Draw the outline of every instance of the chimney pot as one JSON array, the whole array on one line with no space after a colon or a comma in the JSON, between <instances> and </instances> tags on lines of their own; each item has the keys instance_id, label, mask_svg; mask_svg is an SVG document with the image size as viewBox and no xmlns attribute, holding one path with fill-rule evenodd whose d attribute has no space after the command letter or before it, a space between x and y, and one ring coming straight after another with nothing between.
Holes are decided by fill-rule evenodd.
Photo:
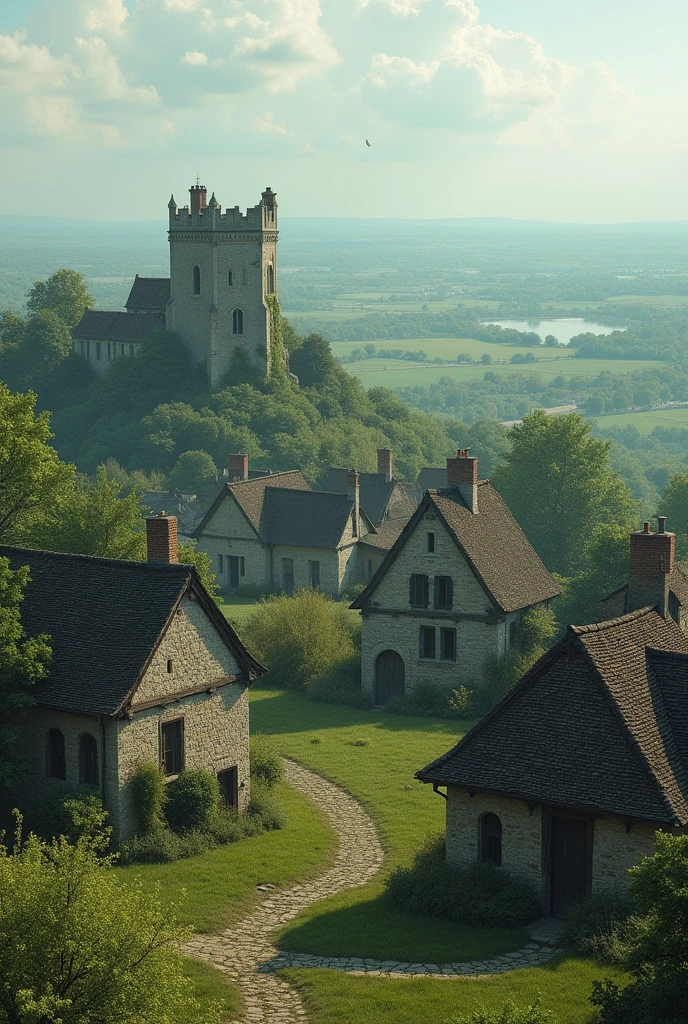
<instances>
[{"instance_id":1,"label":"chimney pot","mask_svg":"<svg viewBox=\"0 0 688 1024\"><path fill-rule=\"evenodd\" d=\"M469 449L458 449L456 458L447 458L447 487L458 489L469 510L474 514L478 514L478 459L469 456Z\"/></svg>"},{"instance_id":2,"label":"chimney pot","mask_svg":"<svg viewBox=\"0 0 688 1024\"><path fill-rule=\"evenodd\" d=\"M378 470L378 474L384 474L385 478L385 482L389 483L392 479L393 453L391 449L377 449Z\"/></svg>"},{"instance_id":3,"label":"chimney pot","mask_svg":"<svg viewBox=\"0 0 688 1024\"><path fill-rule=\"evenodd\" d=\"M668 517L662 516L658 516L658 533L663 535L666 531L666 518Z\"/></svg>"},{"instance_id":4,"label":"chimney pot","mask_svg":"<svg viewBox=\"0 0 688 1024\"><path fill-rule=\"evenodd\" d=\"M230 482L240 480L247 480L249 476L249 456L245 453L233 453L228 455L228 477Z\"/></svg>"},{"instance_id":5,"label":"chimney pot","mask_svg":"<svg viewBox=\"0 0 688 1024\"><path fill-rule=\"evenodd\" d=\"M162 511L156 515L146 518L147 552L147 562L178 563L178 527L177 518Z\"/></svg>"}]
</instances>

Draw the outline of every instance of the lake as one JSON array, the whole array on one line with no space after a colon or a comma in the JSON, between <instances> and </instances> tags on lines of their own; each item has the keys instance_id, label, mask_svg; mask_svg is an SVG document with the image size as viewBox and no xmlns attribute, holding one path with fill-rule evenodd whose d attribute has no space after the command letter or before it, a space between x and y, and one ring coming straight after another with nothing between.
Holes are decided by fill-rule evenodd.
<instances>
[{"instance_id":1,"label":"lake","mask_svg":"<svg viewBox=\"0 0 688 1024\"><path fill-rule=\"evenodd\" d=\"M550 334L555 336L560 343L567 345L574 336L588 332L597 335L608 335L614 330L620 330L624 328L614 328L580 318L559 318L557 319L530 319L483 321L487 325L497 325L507 329L514 329L520 331L531 331L537 333L543 341L546 336Z\"/></svg>"}]
</instances>

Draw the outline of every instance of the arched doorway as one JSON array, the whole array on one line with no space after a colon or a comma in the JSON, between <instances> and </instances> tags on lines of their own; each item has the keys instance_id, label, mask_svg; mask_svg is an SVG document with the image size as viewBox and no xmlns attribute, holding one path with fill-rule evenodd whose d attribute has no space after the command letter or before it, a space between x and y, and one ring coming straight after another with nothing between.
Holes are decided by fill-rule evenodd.
<instances>
[{"instance_id":1,"label":"arched doorway","mask_svg":"<svg viewBox=\"0 0 688 1024\"><path fill-rule=\"evenodd\" d=\"M383 705L393 696L403 694L405 690L405 667L403 659L396 651L386 650L379 654L375 663L375 705Z\"/></svg>"}]
</instances>

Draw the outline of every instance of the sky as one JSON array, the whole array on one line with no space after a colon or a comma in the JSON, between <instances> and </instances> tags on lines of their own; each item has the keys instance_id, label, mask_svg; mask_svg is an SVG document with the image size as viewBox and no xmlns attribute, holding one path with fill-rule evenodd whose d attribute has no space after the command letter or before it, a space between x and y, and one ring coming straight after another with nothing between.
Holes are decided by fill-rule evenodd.
<instances>
[{"instance_id":1,"label":"sky","mask_svg":"<svg viewBox=\"0 0 688 1024\"><path fill-rule=\"evenodd\" d=\"M182 206L197 173L223 206L254 206L267 184L276 191L282 216L443 218L492 217L571 222L688 221L688 62L685 58L688 4L681 0L441 0L0 0L0 213L115 220L164 218L171 192Z\"/></svg>"}]
</instances>

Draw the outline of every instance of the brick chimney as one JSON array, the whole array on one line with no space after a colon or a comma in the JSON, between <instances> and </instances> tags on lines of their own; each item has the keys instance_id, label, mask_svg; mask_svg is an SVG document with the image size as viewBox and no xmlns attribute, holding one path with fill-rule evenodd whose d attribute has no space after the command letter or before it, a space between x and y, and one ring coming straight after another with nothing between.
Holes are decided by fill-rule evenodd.
<instances>
[{"instance_id":1,"label":"brick chimney","mask_svg":"<svg viewBox=\"0 0 688 1024\"><path fill-rule=\"evenodd\" d=\"M207 191L206 186L198 184L189 188L190 196L191 215L198 215L206 208L207 202Z\"/></svg>"},{"instance_id":2,"label":"brick chimney","mask_svg":"<svg viewBox=\"0 0 688 1024\"><path fill-rule=\"evenodd\" d=\"M249 476L249 459L248 454L242 453L233 453L228 455L228 481L247 480Z\"/></svg>"},{"instance_id":3,"label":"brick chimney","mask_svg":"<svg viewBox=\"0 0 688 1024\"><path fill-rule=\"evenodd\" d=\"M354 506L354 524L355 522L354 536L360 536L360 494L359 475L356 469L349 469L347 476L347 498Z\"/></svg>"},{"instance_id":4,"label":"brick chimney","mask_svg":"<svg viewBox=\"0 0 688 1024\"><path fill-rule=\"evenodd\" d=\"M378 474L384 474L385 482L389 483L392 479L392 475L393 453L391 449L378 449L377 452Z\"/></svg>"},{"instance_id":5,"label":"brick chimney","mask_svg":"<svg viewBox=\"0 0 688 1024\"><path fill-rule=\"evenodd\" d=\"M674 568L675 552L675 534L666 531L666 517L658 517L658 529L656 533L651 532L649 522L645 522L643 530L630 533L630 568L628 588L627 611L632 611L648 605L656 606L659 613L665 618L669 618L669 578Z\"/></svg>"},{"instance_id":6,"label":"brick chimney","mask_svg":"<svg viewBox=\"0 0 688 1024\"><path fill-rule=\"evenodd\" d=\"M478 459L469 456L469 449L458 449L456 458L447 458L447 487L457 489L469 510L474 514L478 514Z\"/></svg>"},{"instance_id":7,"label":"brick chimney","mask_svg":"<svg viewBox=\"0 0 688 1024\"><path fill-rule=\"evenodd\" d=\"M177 518L162 511L156 515L148 517L146 521L147 547L147 562L178 563L178 527Z\"/></svg>"}]
</instances>

